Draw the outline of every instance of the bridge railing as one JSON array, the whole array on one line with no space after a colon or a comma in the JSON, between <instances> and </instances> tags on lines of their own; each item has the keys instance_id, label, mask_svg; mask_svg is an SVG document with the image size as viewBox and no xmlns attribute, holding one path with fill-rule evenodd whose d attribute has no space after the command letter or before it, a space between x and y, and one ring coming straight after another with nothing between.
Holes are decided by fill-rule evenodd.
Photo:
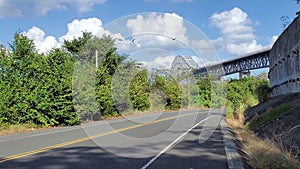
<instances>
[{"instance_id":1,"label":"bridge railing","mask_svg":"<svg viewBox=\"0 0 300 169\"><path fill-rule=\"evenodd\" d=\"M221 63L216 63L209 65L204 66L194 70L194 75L207 76L205 75L212 74L218 76L222 76L232 74L239 72L247 71L256 69L265 68L269 67L269 55L271 48L272 47L268 47L268 48L261 49L261 50L249 53L240 57L220 62Z\"/></svg>"}]
</instances>

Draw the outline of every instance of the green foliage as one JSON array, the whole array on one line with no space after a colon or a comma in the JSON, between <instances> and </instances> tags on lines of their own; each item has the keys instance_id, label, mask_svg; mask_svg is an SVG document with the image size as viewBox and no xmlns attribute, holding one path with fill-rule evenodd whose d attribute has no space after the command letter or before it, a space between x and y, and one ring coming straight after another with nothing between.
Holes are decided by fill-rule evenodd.
<instances>
[{"instance_id":1,"label":"green foliage","mask_svg":"<svg viewBox=\"0 0 300 169\"><path fill-rule=\"evenodd\" d=\"M73 41L64 40L64 43L63 48L68 49L66 50L73 54L76 58L76 59L81 60L85 58L79 58L80 55L79 54L81 53L89 39L93 38L92 37L91 33L87 32L83 32L83 37L80 37L76 39L71 40Z\"/></svg>"},{"instance_id":2,"label":"green foliage","mask_svg":"<svg viewBox=\"0 0 300 169\"><path fill-rule=\"evenodd\" d=\"M197 82L197 83L199 90L200 102L200 106L206 107L210 108L212 106L211 99L211 93L212 95L211 86L211 79L208 77L206 77L204 78Z\"/></svg>"},{"instance_id":3,"label":"green foliage","mask_svg":"<svg viewBox=\"0 0 300 169\"><path fill-rule=\"evenodd\" d=\"M0 95L0 125L5 123L9 122L8 115L5 113L7 112L9 108L8 105L10 101L10 95L13 95L12 91L10 89L10 85L6 82L9 80L10 74L9 70L10 68L10 61L7 54L7 50L2 46L1 45L0 54Z\"/></svg>"},{"instance_id":4,"label":"green foliage","mask_svg":"<svg viewBox=\"0 0 300 169\"><path fill-rule=\"evenodd\" d=\"M150 108L150 101L149 99L150 89L147 70L145 69L141 70L134 76L134 77L131 83L130 82L129 90L130 102L133 108L138 110L142 111L146 110Z\"/></svg>"},{"instance_id":5,"label":"green foliage","mask_svg":"<svg viewBox=\"0 0 300 169\"><path fill-rule=\"evenodd\" d=\"M212 81L211 84L211 108L224 108L226 104L226 90L227 90L226 86L226 82L218 81Z\"/></svg>"},{"instance_id":6,"label":"green foliage","mask_svg":"<svg viewBox=\"0 0 300 169\"><path fill-rule=\"evenodd\" d=\"M238 80L231 80L227 82L226 105L226 115L230 117L233 117L238 118L241 113L249 107L256 105L259 101L263 101L267 99L269 95L269 83L266 79L258 77L259 78L253 77L247 77L249 78L245 78Z\"/></svg>"},{"instance_id":7,"label":"green foliage","mask_svg":"<svg viewBox=\"0 0 300 169\"><path fill-rule=\"evenodd\" d=\"M47 126L64 125L71 125L79 123L73 107L71 93L72 95L71 85L73 66L73 62L65 52L57 49L50 52L48 56L42 55L37 53L32 40L29 40L25 35L16 34L13 44L11 44L11 52L3 51L1 52L1 71L0 75L2 80L0 83L0 96L1 100L0 107L0 125L28 123Z\"/></svg>"},{"instance_id":8,"label":"green foliage","mask_svg":"<svg viewBox=\"0 0 300 169\"><path fill-rule=\"evenodd\" d=\"M101 115L99 111L98 110L98 104L96 100L95 89L95 84L96 68L95 66L85 62L80 64L78 63L75 65L73 77L73 101L76 112L79 114L81 120L93 120L98 119Z\"/></svg>"},{"instance_id":9,"label":"green foliage","mask_svg":"<svg viewBox=\"0 0 300 169\"><path fill-rule=\"evenodd\" d=\"M257 88L256 87L256 92L258 99L259 102L263 102L267 100L270 96L271 90L270 92L270 88L269 85L270 87L269 81L262 79L259 84Z\"/></svg>"},{"instance_id":10,"label":"green foliage","mask_svg":"<svg viewBox=\"0 0 300 169\"><path fill-rule=\"evenodd\" d=\"M134 62L125 61L126 57L119 55L114 47L114 41L111 37L107 36L100 38L92 37L90 33L83 33L83 37L78 38L71 41L65 41L62 49L53 49L46 55L37 53L33 41L22 35L16 33L14 42L11 45L11 50L6 50L2 45L0 52L0 76L2 80L0 82L0 125L29 123L44 126L70 125L79 124L79 119L85 119L96 120L103 116L114 116L119 115L112 92L114 88L124 89L121 83L116 86L112 86L113 79L121 63L129 68L123 68L126 76L126 71L136 72L128 83L129 96L119 93L121 98L128 98L129 104L125 103L125 108L132 108L141 111L146 110L150 108L150 82L147 70L142 68ZM177 109L181 107L181 91L175 79L170 77L158 76L155 83L164 94L165 108L173 110ZM98 56L99 64L98 68L94 68L96 57L98 51Z\"/></svg>"},{"instance_id":11,"label":"green foliage","mask_svg":"<svg viewBox=\"0 0 300 169\"><path fill-rule=\"evenodd\" d=\"M62 125L73 125L78 123L78 116L75 112L74 106L72 100L72 76L73 74L74 62L68 54L60 49L53 49L47 57L49 67L48 68L48 73L43 89L52 92L48 94L47 92L48 96L43 96L40 98L41 100L46 99L44 103L51 103L51 105L43 105L43 110L47 111L43 113L49 112L48 119L49 117L51 123L56 123ZM48 89L44 88L48 85Z\"/></svg>"},{"instance_id":12,"label":"green foliage","mask_svg":"<svg viewBox=\"0 0 300 169\"><path fill-rule=\"evenodd\" d=\"M113 47L114 42L112 38L110 37L105 37L100 39L95 38L93 39L93 43L89 44L88 48L93 49L94 49L100 46L102 49L100 53L101 58L98 69L96 73L96 97L100 111L103 116L117 116L119 113L114 102L112 94L112 81L114 74L117 70L119 64L127 57L121 56L116 52L116 48ZM96 45L97 46L92 46L92 45Z\"/></svg>"},{"instance_id":13,"label":"green foliage","mask_svg":"<svg viewBox=\"0 0 300 169\"><path fill-rule=\"evenodd\" d=\"M165 100L165 108L169 110L176 110L181 108L182 94L182 93L177 81L171 77L165 75L161 75L158 74L154 75L154 82L151 87L153 91L154 90L156 89L162 91L164 94L163 100Z\"/></svg>"},{"instance_id":14,"label":"green foliage","mask_svg":"<svg viewBox=\"0 0 300 169\"><path fill-rule=\"evenodd\" d=\"M265 101L269 96L269 81L266 79L264 74L257 77L250 77L237 80L236 79L227 81L218 81L212 80L215 78L206 77L198 81L197 83L199 95L200 96L199 101L201 107L214 108L221 108L226 107L226 116L238 118L240 114L247 108L256 104L260 101Z\"/></svg>"},{"instance_id":15,"label":"green foliage","mask_svg":"<svg viewBox=\"0 0 300 169\"><path fill-rule=\"evenodd\" d=\"M213 81L214 77L212 77L208 76L204 78L197 81L198 91L199 99L198 97L198 102L199 102L201 107L212 108L223 108L225 107L226 97L226 83L220 81L214 80Z\"/></svg>"},{"instance_id":16,"label":"green foliage","mask_svg":"<svg viewBox=\"0 0 300 169\"><path fill-rule=\"evenodd\" d=\"M111 76L107 76L107 72L105 70L101 69L100 68L97 72L97 76L96 93L96 98L98 103L99 109L99 110L103 116L113 116L118 115L118 112L114 104L114 102L111 91L112 87L111 85L112 79L112 77Z\"/></svg>"},{"instance_id":17,"label":"green foliage","mask_svg":"<svg viewBox=\"0 0 300 169\"><path fill-rule=\"evenodd\" d=\"M100 38L90 36L90 34L84 34L83 38L78 38L80 39L74 41L68 42L68 46L65 47L71 52L76 54L77 62L75 69L75 75L73 79L73 95L75 103L75 108L79 115L82 120L99 120L103 116L116 116L120 113L117 108L119 108L118 102L114 100L114 97L118 98L122 96L113 96L112 91L116 88L120 88L125 87L120 85L116 87L112 84L116 73L120 64L127 57L119 55L114 47L114 40L109 36L104 36ZM82 50L73 52L73 45L76 49L80 48ZM95 68L96 62L94 62L98 60L98 68ZM117 94L121 94L118 91Z\"/></svg>"},{"instance_id":18,"label":"green foliage","mask_svg":"<svg viewBox=\"0 0 300 169\"><path fill-rule=\"evenodd\" d=\"M119 55L114 45L114 40L109 36L103 36L102 38L92 37L90 33L84 32L82 37L69 41L65 41L62 49L53 49L47 55L37 53L33 41L17 33L9 51L0 45L0 125L29 123L44 126L70 125L79 124L79 119L86 120L96 120L103 116L115 116L128 109L134 109L140 111L145 111L157 105L169 110L176 110L184 106L195 105L199 103L202 107L221 108L226 103L228 115L235 116L244 109L268 98L269 82L262 76L258 78L253 77L221 83L210 78L199 80L196 84L191 86L187 83L189 75L183 75L177 80L163 73L155 72L149 79L147 70L142 68L135 62L126 61L126 56ZM96 61L98 59L98 67L96 68Z\"/></svg>"}]
</instances>

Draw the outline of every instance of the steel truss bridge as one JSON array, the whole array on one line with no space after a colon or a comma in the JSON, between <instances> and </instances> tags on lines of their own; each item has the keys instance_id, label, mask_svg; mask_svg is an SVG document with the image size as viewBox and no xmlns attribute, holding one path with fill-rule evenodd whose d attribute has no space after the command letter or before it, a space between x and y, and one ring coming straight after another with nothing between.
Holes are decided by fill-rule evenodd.
<instances>
[{"instance_id":1,"label":"steel truss bridge","mask_svg":"<svg viewBox=\"0 0 300 169\"><path fill-rule=\"evenodd\" d=\"M180 56L180 55L175 58L172 64L172 68L171 68L173 72L188 71L193 71L193 74L197 76L202 77L209 75L220 77L240 72L248 72L251 70L264 68L268 68L269 66L269 56L271 48L267 48L262 50L247 54L241 57L237 57L233 59L229 60L200 67L198 65L191 57L187 56Z\"/></svg>"}]
</instances>

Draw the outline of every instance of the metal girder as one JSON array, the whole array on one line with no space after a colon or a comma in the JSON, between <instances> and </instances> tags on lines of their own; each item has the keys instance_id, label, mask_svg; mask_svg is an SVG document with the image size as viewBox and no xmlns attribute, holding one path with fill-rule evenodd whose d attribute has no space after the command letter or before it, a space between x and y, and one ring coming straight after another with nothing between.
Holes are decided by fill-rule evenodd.
<instances>
[{"instance_id":1,"label":"metal girder","mask_svg":"<svg viewBox=\"0 0 300 169\"><path fill-rule=\"evenodd\" d=\"M172 68L171 66L172 71L182 70L187 71L195 69L198 69L199 67L197 63L195 63L195 61L189 56L184 56L178 55L178 57L177 55L172 63Z\"/></svg>"},{"instance_id":2,"label":"metal girder","mask_svg":"<svg viewBox=\"0 0 300 169\"><path fill-rule=\"evenodd\" d=\"M269 48L264 50L241 57L215 64L199 68L194 71L194 75L203 76L205 76L209 74L211 75L220 76L218 77L223 76L240 72L263 68L265 68L269 67L269 54L271 49Z\"/></svg>"}]
</instances>

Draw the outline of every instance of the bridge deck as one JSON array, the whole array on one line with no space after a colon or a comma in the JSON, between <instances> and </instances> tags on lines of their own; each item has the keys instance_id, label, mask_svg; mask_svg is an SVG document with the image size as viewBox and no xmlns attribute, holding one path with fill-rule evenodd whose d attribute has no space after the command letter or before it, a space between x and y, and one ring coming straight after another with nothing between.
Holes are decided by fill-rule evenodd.
<instances>
[{"instance_id":1,"label":"bridge deck","mask_svg":"<svg viewBox=\"0 0 300 169\"><path fill-rule=\"evenodd\" d=\"M258 51L244 55L241 57L236 58L218 63L213 63L215 64L205 66L198 69L195 69L194 74L197 75L204 75L211 74L219 76L222 76L250 70L265 68L269 67L269 55L271 48L272 47L268 47L268 48Z\"/></svg>"}]
</instances>

